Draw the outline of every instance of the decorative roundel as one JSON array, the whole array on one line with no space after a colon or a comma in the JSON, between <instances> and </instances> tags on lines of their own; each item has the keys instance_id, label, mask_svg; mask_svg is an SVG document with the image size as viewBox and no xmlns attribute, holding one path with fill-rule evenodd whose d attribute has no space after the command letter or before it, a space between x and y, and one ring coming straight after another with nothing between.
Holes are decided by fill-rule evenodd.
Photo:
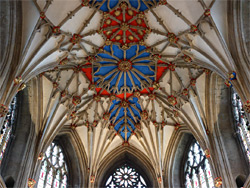
<instances>
[{"instance_id":1,"label":"decorative roundel","mask_svg":"<svg viewBox=\"0 0 250 188\"><path fill-rule=\"evenodd\" d=\"M108 13L104 12L101 29L103 30L104 37L106 40L106 45L109 45L113 43L120 43L123 49L127 49L130 43L138 43L143 45L144 43L143 41L145 37L150 31L145 18L145 14L142 12L137 11L128 7L126 2L122 2L124 3L120 3L120 6L112 11Z\"/></svg>"},{"instance_id":2,"label":"decorative roundel","mask_svg":"<svg viewBox=\"0 0 250 188\"><path fill-rule=\"evenodd\" d=\"M128 139L135 128L135 124L139 123L141 119L140 114L142 110L140 105L138 102L138 98L130 96L127 100L124 99L122 100L118 98L112 101L112 104L109 110L110 116L110 121L116 131L119 132L123 139L128 140Z\"/></svg>"},{"instance_id":3,"label":"decorative roundel","mask_svg":"<svg viewBox=\"0 0 250 188\"><path fill-rule=\"evenodd\" d=\"M89 4L99 9L104 12L108 12L111 11L118 6L119 6L119 2L122 3L126 2L125 1L117 0L91 0ZM129 6L130 6L134 9L136 9L140 11L143 11L148 10L149 7L153 7L156 6L159 1L160 0L146 0L148 1L140 0L129 0Z\"/></svg>"},{"instance_id":4,"label":"decorative roundel","mask_svg":"<svg viewBox=\"0 0 250 188\"><path fill-rule=\"evenodd\" d=\"M150 87L155 80L155 64L147 51L148 50L145 46L135 45L126 50L121 49L116 45L112 45L110 46L106 46L103 48L103 52L97 54L96 59L94 63L94 81L98 87L103 88L110 93L120 94L126 92L132 93L133 91L140 90Z\"/></svg>"}]
</instances>

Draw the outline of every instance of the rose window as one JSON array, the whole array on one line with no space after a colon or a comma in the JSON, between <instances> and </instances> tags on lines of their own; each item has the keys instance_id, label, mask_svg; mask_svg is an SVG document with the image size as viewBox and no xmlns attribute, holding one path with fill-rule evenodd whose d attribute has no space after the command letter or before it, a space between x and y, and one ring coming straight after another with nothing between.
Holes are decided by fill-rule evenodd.
<instances>
[{"instance_id":1,"label":"rose window","mask_svg":"<svg viewBox=\"0 0 250 188\"><path fill-rule=\"evenodd\" d=\"M126 187L124 188L130 187L137 188L146 188L147 186L147 185L143 177L133 168L132 168L126 164L121 167L116 169L116 171L110 176L106 182L105 187L109 188L122 187Z\"/></svg>"}]
</instances>

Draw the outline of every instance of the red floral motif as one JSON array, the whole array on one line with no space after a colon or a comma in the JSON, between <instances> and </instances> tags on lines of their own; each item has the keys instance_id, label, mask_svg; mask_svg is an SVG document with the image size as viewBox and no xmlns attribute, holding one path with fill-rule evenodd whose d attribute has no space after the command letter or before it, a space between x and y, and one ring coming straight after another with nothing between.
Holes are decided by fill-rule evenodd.
<instances>
[{"instance_id":1,"label":"red floral motif","mask_svg":"<svg viewBox=\"0 0 250 188\"><path fill-rule=\"evenodd\" d=\"M106 43L104 44L108 45L112 44L112 42L120 43L123 47L123 48L127 48L129 46L125 46L128 44L137 42L141 42L150 31L150 30L146 22L144 13L143 12L139 12L135 10L128 7L126 3L121 3L119 7L112 11L108 13L106 11L104 14L104 18L102 22L102 29L103 33L106 38Z\"/></svg>"}]
</instances>

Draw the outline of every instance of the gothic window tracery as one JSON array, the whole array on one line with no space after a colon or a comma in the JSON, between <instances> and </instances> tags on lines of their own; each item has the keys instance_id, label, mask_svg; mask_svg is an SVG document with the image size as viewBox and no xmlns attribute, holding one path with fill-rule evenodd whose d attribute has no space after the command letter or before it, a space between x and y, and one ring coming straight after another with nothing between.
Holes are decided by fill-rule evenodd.
<instances>
[{"instance_id":1,"label":"gothic window tracery","mask_svg":"<svg viewBox=\"0 0 250 188\"><path fill-rule=\"evenodd\" d=\"M15 121L16 111L16 106L17 100L15 96L11 103L8 109L8 112L5 118L4 124L3 124L1 128L0 143L0 151L1 149L0 158L0 165L1 163L5 153L8 142L9 142L12 130Z\"/></svg>"},{"instance_id":2,"label":"gothic window tracery","mask_svg":"<svg viewBox=\"0 0 250 188\"><path fill-rule=\"evenodd\" d=\"M110 175L105 184L105 187L108 188L118 188L122 187L127 188L131 187L136 188L146 188L147 186L146 182L142 176L142 175L138 173L135 169L126 164L118 168Z\"/></svg>"},{"instance_id":3,"label":"gothic window tracery","mask_svg":"<svg viewBox=\"0 0 250 188\"><path fill-rule=\"evenodd\" d=\"M48 148L46 152L42 161L41 169L39 177L38 188L67 188L67 180L68 170L67 165L64 158L64 155L60 146L59 146L53 142Z\"/></svg>"},{"instance_id":4,"label":"gothic window tracery","mask_svg":"<svg viewBox=\"0 0 250 188\"><path fill-rule=\"evenodd\" d=\"M188 153L188 157L185 166L185 187L188 188L213 188L214 185L211 171L209 163L203 151L197 141L194 141L191 145Z\"/></svg>"},{"instance_id":5,"label":"gothic window tracery","mask_svg":"<svg viewBox=\"0 0 250 188\"><path fill-rule=\"evenodd\" d=\"M232 95L232 101L234 120L235 120L237 132L239 135L244 147L244 150L249 161L250 163L250 138L249 125L250 125L245 114L241 100L237 93L233 90Z\"/></svg>"}]
</instances>

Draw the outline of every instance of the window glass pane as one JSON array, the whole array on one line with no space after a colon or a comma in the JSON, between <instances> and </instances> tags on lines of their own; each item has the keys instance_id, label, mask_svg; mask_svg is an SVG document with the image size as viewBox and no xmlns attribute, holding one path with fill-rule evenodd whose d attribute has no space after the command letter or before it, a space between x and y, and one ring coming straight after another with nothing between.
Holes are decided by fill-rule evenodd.
<instances>
[{"instance_id":1,"label":"window glass pane","mask_svg":"<svg viewBox=\"0 0 250 188\"><path fill-rule=\"evenodd\" d=\"M65 162L63 153L59 146L54 143L53 143L47 148L46 153L43 159L38 183L38 188L57 188L61 187L62 188L67 188L67 174L68 174L67 170L67 166Z\"/></svg>"},{"instance_id":2,"label":"window glass pane","mask_svg":"<svg viewBox=\"0 0 250 188\"><path fill-rule=\"evenodd\" d=\"M233 90L232 91L232 99L233 113L236 125L237 131L242 142L244 149L244 150L249 161L250 163L250 135L249 131L250 127L249 126L249 122L245 114L242 103L237 93Z\"/></svg>"},{"instance_id":3,"label":"window glass pane","mask_svg":"<svg viewBox=\"0 0 250 188\"><path fill-rule=\"evenodd\" d=\"M126 164L116 169L112 174L107 180L105 186L105 187L110 188L121 187L142 188L146 188L147 186L147 185L143 177L133 168L132 168Z\"/></svg>"},{"instance_id":4,"label":"window glass pane","mask_svg":"<svg viewBox=\"0 0 250 188\"><path fill-rule=\"evenodd\" d=\"M191 144L188 154L188 157L185 166L185 187L188 188L212 188L214 185L212 176L209 164L207 159L203 151L197 141L196 141Z\"/></svg>"},{"instance_id":5,"label":"window glass pane","mask_svg":"<svg viewBox=\"0 0 250 188\"><path fill-rule=\"evenodd\" d=\"M16 105L17 101L16 97L14 97L8 109L8 112L5 118L4 123L1 128L0 135L0 147L1 151L0 156L0 164L1 164L8 142L10 138L13 125L14 125L16 113Z\"/></svg>"}]
</instances>

